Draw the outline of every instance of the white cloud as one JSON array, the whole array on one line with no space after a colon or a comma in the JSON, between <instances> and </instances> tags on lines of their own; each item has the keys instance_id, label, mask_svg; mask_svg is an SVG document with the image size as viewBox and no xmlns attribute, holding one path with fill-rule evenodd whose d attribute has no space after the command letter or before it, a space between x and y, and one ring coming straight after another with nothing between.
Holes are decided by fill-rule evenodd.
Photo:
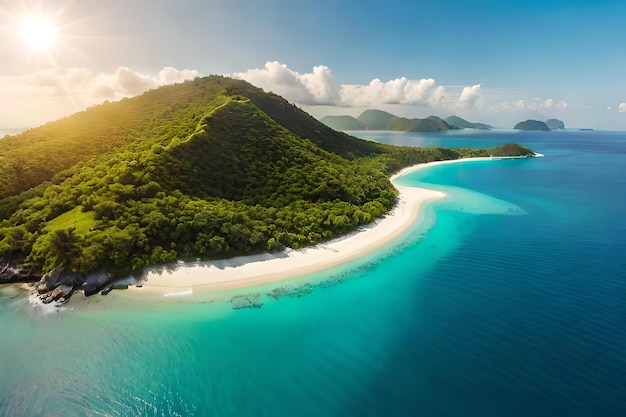
<instances>
[{"instance_id":1,"label":"white cloud","mask_svg":"<svg viewBox=\"0 0 626 417\"><path fill-rule=\"evenodd\" d=\"M413 80L402 77L385 82L378 79L373 79L368 85L354 84L345 84L341 86L339 94L340 100L338 104L357 107L366 107L384 104L408 104L424 106L436 106L441 100L446 92L443 86L436 86L435 80L431 78L427 79Z\"/></svg>"},{"instance_id":2,"label":"white cloud","mask_svg":"<svg viewBox=\"0 0 626 417\"><path fill-rule=\"evenodd\" d=\"M517 110L532 111L541 111L549 109L563 109L567 107L567 103L563 100L556 102L550 98L548 99L534 98L529 100L504 101L496 104L490 107L490 110L495 111Z\"/></svg>"},{"instance_id":3,"label":"white cloud","mask_svg":"<svg viewBox=\"0 0 626 417\"><path fill-rule=\"evenodd\" d=\"M249 70L232 74L233 77L243 79L257 86L280 95L291 101L301 104L320 105L335 105L353 107L366 107L387 104L408 104L428 106L435 106L441 101L445 93L444 87L436 85L435 80L431 78L427 79L413 80L402 77L384 82L379 79L374 79L368 85L358 84L338 84L329 68L325 66L315 66L311 72L302 74L291 69L286 65L276 61L265 63L264 68Z\"/></svg>"},{"instance_id":4,"label":"white cloud","mask_svg":"<svg viewBox=\"0 0 626 417\"><path fill-rule=\"evenodd\" d=\"M76 112L105 100L115 100L140 94L147 90L163 85L179 82L200 76L196 70L177 70L171 67L165 67L156 75L141 74L122 66L113 72L96 74L86 69L79 68L42 70L29 75L16 77L0 76L0 127L28 127L44 123Z\"/></svg>"},{"instance_id":5,"label":"white cloud","mask_svg":"<svg viewBox=\"0 0 626 417\"><path fill-rule=\"evenodd\" d=\"M250 69L244 72L240 72L232 74L233 77L245 80L257 86L282 96L293 102L305 104L333 104L337 102L338 87L332 74L329 68L325 66L317 66L313 68L313 72L302 74L292 70L286 65L276 61L266 63L264 68L258 69Z\"/></svg>"},{"instance_id":6,"label":"white cloud","mask_svg":"<svg viewBox=\"0 0 626 417\"><path fill-rule=\"evenodd\" d=\"M187 80L191 80L200 76L201 74L196 70L192 70L186 69L182 70L178 70L172 67L165 67L159 72L158 79L160 85L166 85L178 83L183 82Z\"/></svg>"},{"instance_id":7,"label":"white cloud","mask_svg":"<svg viewBox=\"0 0 626 417\"><path fill-rule=\"evenodd\" d=\"M626 103L623 102L619 104L619 112L626 112Z\"/></svg>"},{"instance_id":8,"label":"white cloud","mask_svg":"<svg viewBox=\"0 0 626 417\"><path fill-rule=\"evenodd\" d=\"M480 87L482 85L478 84L470 87L463 88L462 92L457 102L457 106L464 108L469 108L478 107L481 100Z\"/></svg>"},{"instance_id":9,"label":"white cloud","mask_svg":"<svg viewBox=\"0 0 626 417\"><path fill-rule=\"evenodd\" d=\"M311 71L300 73L277 61L266 62L264 67L231 74L236 78L244 79L268 91L272 91L299 105L310 106L311 112L350 113L349 106L355 112L360 108L377 108L408 117L425 117L430 114L442 115L455 114L493 124L492 116L501 120L517 118L523 115L561 110L567 107L566 101L550 98L514 99L523 95L524 91L483 88L480 84L465 86L441 86L433 78L413 79L403 77L387 80L376 78L365 84L339 84L328 66L321 65L313 67ZM125 67L121 67L110 73L98 73L82 68L42 70L29 75L16 77L0 76L0 127L30 127L71 114L107 100L115 100L140 94L147 90L163 85L180 82L200 76L198 70L178 70L172 67L166 67L154 73L140 73ZM626 113L626 103L621 103L618 111ZM334 112L332 107L345 109Z\"/></svg>"}]
</instances>

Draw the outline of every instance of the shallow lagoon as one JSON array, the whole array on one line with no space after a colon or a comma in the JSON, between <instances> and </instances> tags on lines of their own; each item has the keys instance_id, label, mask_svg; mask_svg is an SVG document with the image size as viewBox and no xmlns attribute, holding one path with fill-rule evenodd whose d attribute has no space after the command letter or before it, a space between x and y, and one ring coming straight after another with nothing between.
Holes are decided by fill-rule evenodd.
<instances>
[{"instance_id":1,"label":"shallow lagoon","mask_svg":"<svg viewBox=\"0 0 626 417\"><path fill-rule=\"evenodd\" d=\"M268 415L335 416L426 415L430 416L623 415L626 411L623 389L626 384L626 234L626 200L620 192L626 188L626 134L615 132L528 132L494 131L445 134L369 133L368 139L403 141L408 144L455 146L490 146L514 140L547 155L537 160L508 160L444 165L406 175L403 182L446 190L451 198L430 204L421 217L423 226L408 232L400 243L360 261L309 278L315 285L310 292L299 297L263 298L262 308L234 310L229 302L170 300L166 303L136 302L129 293L115 292L108 296L74 301L63 311L34 310L22 294L8 286L0 289L0 416L56 415L63 416L119 415L196 416Z\"/></svg>"}]
</instances>

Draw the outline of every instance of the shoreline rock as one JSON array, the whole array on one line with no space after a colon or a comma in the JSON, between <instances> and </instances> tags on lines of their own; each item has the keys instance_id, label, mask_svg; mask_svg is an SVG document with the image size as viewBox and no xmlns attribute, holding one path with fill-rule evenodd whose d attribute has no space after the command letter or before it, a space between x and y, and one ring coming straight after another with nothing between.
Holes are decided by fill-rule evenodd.
<instances>
[{"instance_id":1,"label":"shoreline rock","mask_svg":"<svg viewBox=\"0 0 626 417\"><path fill-rule=\"evenodd\" d=\"M128 289L128 280L120 280L105 272L98 272L82 275L63 268L56 269L44 274L33 269L24 269L16 267L7 262L0 267L0 284L10 284L23 283L26 290L38 298L45 304L56 302L62 304L68 301L75 292L82 292L86 297L99 293L105 295L113 290Z\"/></svg>"}]
</instances>

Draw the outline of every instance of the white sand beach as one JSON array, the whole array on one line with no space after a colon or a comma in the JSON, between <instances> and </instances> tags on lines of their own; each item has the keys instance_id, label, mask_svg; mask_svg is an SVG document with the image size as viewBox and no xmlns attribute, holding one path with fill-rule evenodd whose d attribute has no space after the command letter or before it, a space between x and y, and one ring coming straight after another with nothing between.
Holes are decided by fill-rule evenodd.
<instances>
[{"instance_id":1,"label":"white sand beach","mask_svg":"<svg viewBox=\"0 0 626 417\"><path fill-rule=\"evenodd\" d=\"M222 291L266 284L303 276L329 268L359 258L388 244L409 228L415 221L422 206L428 201L445 197L444 193L432 190L398 185L395 181L398 177L414 170L438 164L468 161L464 160L444 161L416 165L405 169L390 178L400 193L398 204L385 216L349 235L301 250L291 250L276 254L265 254L233 258L225 260L184 264L177 266L173 271L149 272L142 287L132 289L138 292L149 293L161 293L166 296L175 295L189 295L199 291ZM491 158L472 158L472 160L488 160Z\"/></svg>"}]
</instances>

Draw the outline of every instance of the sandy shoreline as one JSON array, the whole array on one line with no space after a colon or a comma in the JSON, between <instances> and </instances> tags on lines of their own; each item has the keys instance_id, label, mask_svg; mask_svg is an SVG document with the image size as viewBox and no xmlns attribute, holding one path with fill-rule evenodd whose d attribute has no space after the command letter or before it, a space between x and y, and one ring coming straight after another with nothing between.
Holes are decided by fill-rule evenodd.
<instances>
[{"instance_id":1,"label":"sandy shoreline","mask_svg":"<svg viewBox=\"0 0 626 417\"><path fill-rule=\"evenodd\" d=\"M439 164L469 161L465 159L460 160L444 161L415 165L404 169L391 177L392 182L399 192L399 201L395 208L385 216L349 235L312 247L301 250L292 250L276 254L267 254L239 257L225 260L179 265L172 271L149 271L142 287L130 287L138 293L159 293L165 296L190 295L199 291L219 291L237 289L271 283L299 277L327 269L363 256L384 246L398 237L414 223L422 207L426 202L445 197L444 193L432 190L398 185L395 180L408 172ZM471 158L472 161L487 160L492 158Z\"/></svg>"}]
</instances>

